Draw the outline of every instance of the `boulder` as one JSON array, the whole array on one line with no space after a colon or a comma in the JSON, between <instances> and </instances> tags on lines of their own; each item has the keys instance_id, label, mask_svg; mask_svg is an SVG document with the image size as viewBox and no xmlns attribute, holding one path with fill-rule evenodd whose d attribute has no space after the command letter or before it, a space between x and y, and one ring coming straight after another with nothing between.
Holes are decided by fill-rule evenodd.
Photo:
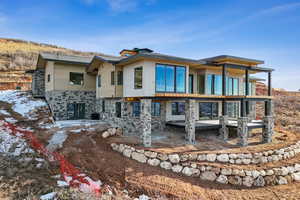
<instances>
[{"instance_id":1,"label":"boulder","mask_svg":"<svg viewBox=\"0 0 300 200\"><path fill-rule=\"evenodd\" d=\"M184 155L180 155L180 161L182 161L183 162L188 160L189 158L188 154L182 154Z\"/></svg>"},{"instance_id":2,"label":"boulder","mask_svg":"<svg viewBox=\"0 0 300 200\"><path fill-rule=\"evenodd\" d=\"M270 169L268 170L266 170L266 175L269 176L274 175L274 171Z\"/></svg>"},{"instance_id":3,"label":"boulder","mask_svg":"<svg viewBox=\"0 0 300 200\"><path fill-rule=\"evenodd\" d=\"M295 171L300 172L300 164L295 164L295 166L294 167Z\"/></svg>"},{"instance_id":4,"label":"boulder","mask_svg":"<svg viewBox=\"0 0 300 200\"><path fill-rule=\"evenodd\" d=\"M178 154L171 154L169 155L168 156L168 157L172 164L173 163L179 163L180 162L180 158Z\"/></svg>"},{"instance_id":5,"label":"boulder","mask_svg":"<svg viewBox=\"0 0 300 200\"><path fill-rule=\"evenodd\" d=\"M237 159L237 154L229 154L229 158L232 159Z\"/></svg>"},{"instance_id":6,"label":"boulder","mask_svg":"<svg viewBox=\"0 0 300 200\"><path fill-rule=\"evenodd\" d=\"M285 167L281 167L281 174L279 175L285 176L289 174L289 172L288 168Z\"/></svg>"},{"instance_id":7,"label":"boulder","mask_svg":"<svg viewBox=\"0 0 300 200\"><path fill-rule=\"evenodd\" d=\"M123 135L123 131L122 128L117 128L116 131L116 135L119 136Z\"/></svg>"},{"instance_id":8,"label":"boulder","mask_svg":"<svg viewBox=\"0 0 300 200\"><path fill-rule=\"evenodd\" d=\"M251 159L245 158L246 159L242 159L242 163L247 165L251 163Z\"/></svg>"},{"instance_id":9,"label":"boulder","mask_svg":"<svg viewBox=\"0 0 300 200\"><path fill-rule=\"evenodd\" d=\"M277 184L277 180L275 175L270 175L272 176L266 176L264 177L265 183L265 185L276 185Z\"/></svg>"},{"instance_id":10,"label":"boulder","mask_svg":"<svg viewBox=\"0 0 300 200\"><path fill-rule=\"evenodd\" d=\"M177 164L177 165L172 166L172 171L176 173L180 173L181 172L183 167L182 166Z\"/></svg>"},{"instance_id":11,"label":"boulder","mask_svg":"<svg viewBox=\"0 0 300 200\"><path fill-rule=\"evenodd\" d=\"M228 177L228 181L230 184L237 185L242 185L243 181L242 183L242 178L239 176L230 176Z\"/></svg>"},{"instance_id":12,"label":"boulder","mask_svg":"<svg viewBox=\"0 0 300 200\"><path fill-rule=\"evenodd\" d=\"M259 187L261 187L265 185L265 181L263 177L262 176L258 176L254 181L253 185Z\"/></svg>"},{"instance_id":13,"label":"boulder","mask_svg":"<svg viewBox=\"0 0 300 200\"><path fill-rule=\"evenodd\" d=\"M193 168L188 167L184 167L182 171L183 174L187 176L191 176L193 173Z\"/></svg>"},{"instance_id":14,"label":"boulder","mask_svg":"<svg viewBox=\"0 0 300 200\"><path fill-rule=\"evenodd\" d=\"M168 160L168 156L165 154L158 154L157 157L159 159L163 161L164 161Z\"/></svg>"},{"instance_id":15,"label":"boulder","mask_svg":"<svg viewBox=\"0 0 300 200\"><path fill-rule=\"evenodd\" d=\"M246 176L245 175L245 173L243 169L239 170L240 169L233 169L232 174L235 175L242 177Z\"/></svg>"},{"instance_id":16,"label":"boulder","mask_svg":"<svg viewBox=\"0 0 300 200\"><path fill-rule=\"evenodd\" d=\"M172 164L170 162L164 161L160 163L160 167L164 169L168 170L172 168Z\"/></svg>"},{"instance_id":17,"label":"boulder","mask_svg":"<svg viewBox=\"0 0 300 200\"><path fill-rule=\"evenodd\" d=\"M219 155L218 155L216 159L220 162L229 162L229 158L228 154L221 154Z\"/></svg>"},{"instance_id":18,"label":"boulder","mask_svg":"<svg viewBox=\"0 0 300 200\"><path fill-rule=\"evenodd\" d=\"M123 151L123 155L126 157L130 158L132 153L132 150L131 149L127 149L127 148Z\"/></svg>"},{"instance_id":19,"label":"boulder","mask_svg":"<svg viewBox=\"0 0 300 200\"><path fill-rule=\"evenodd\" d=\"M123 153L123 152L125 149L125 148L124 144L120 144L118 150L118 152Z\"/></svg>"},{"instance_id":20,"label":"boulder","mask_svg":"<svg viewBox=\"0 0 300 200\"><path fill-rule=\"evenodd\" d=\"M215 173L210 171L206 171L202 173L200 177L203 181L204 180L212 181L216 180L217 177Z\"/></svg>"},{"instance_id":21,"label":"boulder","mask_svg":"<svg viewBox=\"0 0 300 200\"><path fill-rule=\"evenodd\" d=\"M193 161L196 160L197 160L197 154L189 154L189 160Z\"/></svg>"},{"instance_id":22,"label":"boulder","mask_svg":"<svg viewBox=\"0 0 300 200\"><path fill-rule=\"evenodd\" d=\"M288 182L286 178L281 176L279 176L277 180L277 182L279 185L288 184Z\"/></svg>"},{"instance_id":23,"label":"boulder","mask_svg":"<svg viewBox=\"0 0 300 200\"><path fill-rule=\"evenodd\" d=\"M232 169L228 168L224 168L222 169L221 170L221 174L224 175L232 175Z\"/></svg>"},{"instance_id":24,"label":"boulder","mask_svg":"<svg viewBox=\"0 0 300 200\"><path fill-rule=\"evenodd\" d=\"M146 156L150 158L156 158L157 154L157 152L150 151L146 151L144 152L145 156Z\"/></svg>"},{"instance_id":25,"label":"boulder","mask_svg":"<svg viewBox=\"0 0 300 200\"><path fill-rule=\"evenodd\" d=\"M254 179L260 176L260 175L259 171L255 170L252 171L252 176Z\"/></svg>"},{"instance_id":26,"label":"boulder","mask_svg":"<svg viewBox=\"0 0 300 200\"><path fill-rule=\"evenodd\" d=\"M152 166L158 166L160 164L160 160L155 158L153 159L148 159L147 163Z\"/></svg>"},{"instance_id":27,"label":"boulder","mask_svg":"<svg viewBox=\"0 0 300 200\"><path fill-rule=\"evenodd\" d=\"M294 181L300 181L300 172L296 172L298 173L293 173L291 176Z\"/></svg>"},{"instance_id":28,"label":"boulder","mask_svg":"<svg viewBox=\"0 0 300 200\"><path fill-rule=\"evenodd\" d=\"M223 184L227 184L228 183L228 179L227 176L223 175L220 175L216 180L217 182Z\"/></svg>"},{"instance_id":29,"label":"boulder","mask_svg":"<svg viewBox=\"0 0 300 200\"><path fill-rule=\"evenodd\" d=\"M200 154L199 156L198 154L197 160L200 161L206 161L206 154Z\"/></svg>"},{"instance_id":30,"label":"boulder","mask_svg":"<svg viewBox=\"0 0 300 200\"><path fill-rule=\"evenodd\" d=\"M107 131L106 131L102 133L102 138L108 138L110 135L111 134Z\"/></svg>"},{"instance_id":31,"label":"boulder","mask_svg":"<svg viewBox=\"0 0 300 200\"><path fill-rule=\"evenodd\" d=\"M217 156L215 155L217 154L207 154L206 159L207 157L207 161L212 162L214 162L215 161Z\"/></svg>"},{"instance_id":32,"label":"boulder","mask_svg":"<svg viewBox=\"0 0 300 200\"><path fill-rule=\"evenodd\" d=\"M132 159L133 159L141 163L146 163L147 160L146 156L142 153L134 152L133 151L131 155Z\"/></svg>"},{"instance_id":33,"label":"boulder","mask_svg":"<svg viewBox=\"0 0 300 200\"><path fill-rule=\"evenodd\" d=\"M247 187L251 187L253 185L254 181L254 179L250 176L245 176L243 179L243 185Z\"/></svg>"}]
</instances>

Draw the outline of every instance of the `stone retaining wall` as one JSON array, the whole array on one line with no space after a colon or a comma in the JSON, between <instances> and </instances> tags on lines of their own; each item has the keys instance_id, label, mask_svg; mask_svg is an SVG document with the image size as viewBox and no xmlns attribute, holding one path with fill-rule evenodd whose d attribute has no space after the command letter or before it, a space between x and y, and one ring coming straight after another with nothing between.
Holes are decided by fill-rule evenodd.
<instances>
[{"instance_id":1,"label":"stone retaining wall","mask_svg":"<svg viewBox=\"0 0 300 200\"><path fill-rule=\"evenodd\" d=\"M184 156L184 160L188 161L191 160L197 160L197 154L187 154L179 156L178 154L160 154L156 152L150 151L140 150L130 146L122 144L118 144L112 143L111 146L113 150L123 154L123 156L130 158L137 161L141 163L146 163L152 166L158 166L162 168L167 170L171 170L176 173L181 173L186 176L198 177L202 180L214 181L220 183L224 184L241 185L248 187L260 187L268 185L276 185L287 184L293 181L300 181L300 164L296 163L288 166L284 166L279 168L268 168L261 170L253 170L235 169L228 167L224 168L205 165L201 165L194 163L187 162L183 164L182 156ZM297 143L298 149L300 143Z\"/></svg>"},{"instance_id":2,"label":"stone retaining wall","mask_svg":"<svg viewBox=\"0 0 300 200\"><path fill-rule=\"evenodd\" d=\"M45 95L45 70L43 69L36 69L32 75L32 85L31 87L33 96L36 97L44 97Z\"/></svg>"}]
</instances>

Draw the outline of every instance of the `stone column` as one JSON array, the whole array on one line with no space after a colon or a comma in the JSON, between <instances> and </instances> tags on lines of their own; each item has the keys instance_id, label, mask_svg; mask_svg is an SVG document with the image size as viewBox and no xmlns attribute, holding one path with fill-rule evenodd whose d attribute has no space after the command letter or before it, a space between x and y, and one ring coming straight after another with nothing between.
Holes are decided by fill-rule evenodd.
<instances>
[{"instance_id":1,"label":"stone column","mask_svg":"<svg viewBox=\"0 0 300 200\"><path fill-rule=\"evenodd\" d=\"M240 117L238 120L238 125L237 129L238 139L239 137L238 145L243 146L247 146L248 144L248 128L247 124L248 122L248 118L246 117Z\"/></svg>"},{"instance_id":2,"label":"stone column","mask_svg":"<svg viewBox=\"0 0 300 200\"><path fill-rule=\"evenodd\" d=\"M264 143L268 143L272 142L272 138L274 126L274 120L273 116L265 116L263 120L264 125L262 135L262 142Z\"/></svg>"},{"instance_id":3,"label":"stone column","mask_svg":"<svg viewBox=\"0 0 300 200\"><path fill-rule=\"evenodd\" d=\"M151 147L151 99L141 99L141 109L140 118L142 130L143 145L146 147Z\"/></svg>"},{"instance_id":4,"label":"stone column","mask_svg":"<svg viewBox=\"0 0 300 200\"><path fill-rule=\"evenodd\" d=\"M222 116L219 117L219 122L221 126L220 130L219 128L220 137L222 140L227 141L228 139L229 131L227 127L228 123L228 116L226 115Z\"/></svg>"},{"instance_id":5,"label":"stone column","mask_svg":"<svg viewBox=\"0 0 300 200\"><path fill-rule=\"evenodd\" d=\"M195 105L195 100L191 99L187 99L185 103L185 123L186 137L186 141L190 144L194 144L195 142L195 124L196 120Z\"/></svg>"}]
</instances>

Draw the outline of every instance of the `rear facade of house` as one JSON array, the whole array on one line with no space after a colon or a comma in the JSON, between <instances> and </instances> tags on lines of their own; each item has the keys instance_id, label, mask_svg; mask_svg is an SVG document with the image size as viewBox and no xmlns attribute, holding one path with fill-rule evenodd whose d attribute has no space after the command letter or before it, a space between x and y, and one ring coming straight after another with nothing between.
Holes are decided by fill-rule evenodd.
<instances>
[{"instance_id":1,"label":"rear facade of house","mask_svg":"<svg viewBox=\"0 0 300 200\"><path fill-rule=\"evenodd\" d=\"M37 68L34 72L32 90L35 97L45 97L56 120L77 119L89 119L93 116L102 120L107 120L116 125L123 128L126 134L140 134L146 147L151 145L151 131L163 131L169 122L184 122L187 142L193 143L195 139L195 131L197 122L204 120L219 120L220 128L220 133L227 137L226 123L230 120L235 120L247 123L255 119L255 105L257 101L265 101L265 116L272 116L271 69L258 66L264 61L225 55L198 60L183 58L156 53L149 49L140 49L136 48L131 50L122 50L119 56L99 56L89 57L67 56L52 54L41 54L38 59ZM256 96L255 84L258 79L252 76L259 72L267 73L269 90L265 96Z\"/></svg>"}]
</instances>

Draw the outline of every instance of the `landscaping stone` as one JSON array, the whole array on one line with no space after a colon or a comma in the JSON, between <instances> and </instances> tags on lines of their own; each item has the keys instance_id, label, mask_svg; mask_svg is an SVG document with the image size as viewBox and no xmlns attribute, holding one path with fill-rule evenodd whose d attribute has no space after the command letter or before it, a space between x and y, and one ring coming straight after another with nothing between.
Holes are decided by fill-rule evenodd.
<instances>
[{"instance_id":1,"label":"landscaping stone","mask_svg":"<svg viewBox=\"0 0 300 200\"><path fill-rule=\"evenodd\" d=\"M131 149L126 149L123 151L123 155L126 157L130 158L131 157L132 151Z\"/></svg>"},{"instance_id":2,"label":"landscaping stone","mask_svg":"<svg viewBox=\"0 0 300 200\"><path fill-rule=\"evenodd\" d=\"M268 176L264 177L265 183L265 185L276 185L277 184L277 180L275 175L270 175L272 176Z\"/></svg>"},{"instance_id":3,"label":"landscaping stone","mask_svg":"<svg viewBox=\"0 0 300 200\"><path fill-rule=\"evenodd\" d=\"M153 159L148 159L148 164L152 166L158 166L160 164L160 160L155 158Z\"/></svg>"},{"instance_id":4,"label":"landscaping stone","mask_svg":"<svg viewBox=\"0 0 300 200\"><path fill-rule=\"evenodd\" d=\"M185 167L184 167L182 171L183 174L187 176L191 176L193 173L193 168Z\"/></svg>"},{"instance_id":5,"label":"landscaping stone","mask_svg":"<svg viewBox=\"0 0 300 200\"><path fill-rule=\"evenodd\" d=\"M251 163L251 159L242 159L242 163L247 165Z\"/></svg>"},{"instance_id":6,"label":"landscaping stone","mask_svg":"<svg viewBox=\"0 0 300 200\"><path fill-rule=\"evenodd\" d=\"M279 185L286 184L288 183L287 179L285 177L279 176L277 180L277 182Z\"/></svg>"},{"instance_id":7,"label":"landscaping stone","mask_svg":"<svg viewBox=\"0 0 300 200\"><path fill-rule=\"evenodd\" d=\"M164 161L168 160L168 156L165 154L158 154L157 157L159 159L163 161Z\"/></svg>"},{"instance_id":8,"label":"landscaping stone","mask_svg":"<svg viewBox=\"0 0 300 200\"><path fill-rule=\"evenodd\" d=\"M260 175L259 171L255 170L253 171L252 172L252 176L253 178L257 178L259 175L260 177Z\"/></svg>"},{"instance_id":9,"label":"landscaping stone","mask_svg":"<svg viewBox=\"0 0 300 200\"><path fill-rule=\"evenodd\" d=\"M207 154L207 161L212 162L214 162L215 161L217 156L215 155L217 154Z\"/></svg>"},{"instance_id":10,"label":"landscaping stone","mask_svg":"<svg viewBox=\"0 0 300 200\"><path fill-rule=\"evenodd\" d=\"M146 156L150 158L156 158L157 154L156 152L150 151L146 151L144 152L145 156Z\"/></svg>"},{"instance_id":11,"label":"landscaping stone","mask_svg":"<svg viewBox=\"0 0 300 200\"><path fill-rule=\"evenodd\" d=\"M183 167L182 166L177 164L177 165L172 166L172 171L176 173L180 173L181 172Z\"/></svg>"},{"instance_id":12,"label":"landscaping stone","mask_svg":"<svg viewBox=\"0 0 300 200\"><path fill-rule=\"evenodd\" d=\"M182 154L184 155L180 155L180 161L184 162L188 160L189 158L190 157L186 154Z\"/></svg>"},{"instance_id":13,"label":"landscaping stone","mask_svg":"<svg viewBox=\"0 0 300 200\"><path fill-rule=\"evenodd\" d=\"M294 168L296 172L297 171L300 172L300 164L295 164Z\"/></svg>"},{"instance_id":14,"label":"landscaping stone","mask_svg":"<svg viewBox=\"0 0 300 200\"><path fill-rule=\"evenodd\" d=\"M243 177L245 176L245 173L243 169L239 170L240 169L233 169L232 174L235 175Z\"/></svg>"},{"instance_id":15,"label":"landscaping stone","mask_svg":"<svg viewBox=\"0 0 300 200\"><path fill-rule=\"evenodd\" d=\"M242 185L243 183L242 178L239 176L230 176L228 177L228 181L230 184L237 185Z\"/></svg>"},{"instance_id":16,"label":"landscaping stone","mask_svg":"<svg viewBox=\"0 0 300 200\"><path fill-rule=\"evenodd\" d=\"M141 153L133 152L131 155L132 159L136 160L137 161L142 163L146 163L147 159L145 155Z\"/></svg>"},{"instance_id":17,"label":"landscaping stone","mask_svg":"<svg viewBox=\"0 0 300 200\"><path fill-rule=\"evenodd\" d=\"M107 131L106 131L102 133L102 138L108 138L110 135L111 134Z\"/></svg>"},{"instance_id":18,"label":"landscaping stone","mask_svg":"<svg viewBox=\"0 0 300 200\"><path fill-rule=\"evenodd\" d=\"M202 154L198 155L197 161L198 160L199 161L206 161L206 154Z\"/></svg>"},{"instance_id":19,"label":"landscaping stone","mask_svg":"<svg viewBox=\"0 0 300 200\"><path fill-rule=\"evenodd\" d=\"M263 177L262 176L258 176L254 181L253 185L259 187L261 187L265 185L265 181Z\"/></svg>"},{"instance_id":20,"label":"landscaping stone","mask_svg":"<svg viewBox=\"0 0 300 200\"><path fill-rule=\"evenodd\" d=\"M227 176L223 175L220 175L216 180L217 182L223 184L227 184L228 182Z\"/></svg>"},{"instance_id":21,"label":"landscaping stone","mask_svg":"<svg viewBox=\"0 0 300 200\"><path fill-rule=\"evenodd\" d=\"M253 185L254 181L252 177L250 176L245 176L243 179L243 185L247 187L251 187Z\"/></svg>"},{"instance_id":22,"label":"landscaping stone","mask_svg":"<svg viewBox=\"0 0 300 200\"><path fill-rule=\"evenodd\" d=\"M229 161L229 157L228 154L222 154L218 155L216 159L220 162L228 162Z\"/></svg>"},{"instance_id":23,"label":"landscaping stone","mask_svg":"<svg viewBox=\"0 0 300 200\"><path fill-rule=\"evenodd\" d=\"M293 173L291 176L294 181L300 181L300 172L296 172L298 173Z\"/></svg>"},{"instance_id":24,"label":"landscaping stone","mask_svg":"<svg viewBox=\"0 0 300 200\"><path fill-rule=\"evenodd\" d=\"M215 173L214 172L206 171L202 173L200 177L203 181L204 180L212 181L216 180L217 177Z\"/></svg>"},{"instance_id":25,"label":"landscaping stone","mask_svg":"<svg viewBox=\"0 0 300 200\"><path fill-rule=\"evenodd\" d=\"M196 160L197 160L197 154L189 154L189 160L193 161Z\"/></svg>"},{"instance_id":26,"label":"landscaping stone","mask_svg":"<svg viewBox=\"0 0 300 200\"><path fill-rule=\"evenodd\" d=\"M168 156L169 160L173 163L179 163L180 162L180 158L178 154L172 154Z\"/></svg>"},{"instance_id":27,"label":"landscaping stone","mask_svg":"<svg viewBox=\"0 0 300 200\"><path fill-rule=\"evenodd\" d=\"M170 162L164 161L160 163L160 167L164 169L168 170L172 168L172 164Z\"/></svg>"},{"instance_id":28,"label":"landscaping stone","mask_svg":"<svg viewBox=\"0 0 300 200\"><path fill-rule=\"evenodd\" d=\"M221 169L221 174L224 175L231 175L232 173L232 169L228 168L225 168Z\"/></svg>"}]
</instances>

